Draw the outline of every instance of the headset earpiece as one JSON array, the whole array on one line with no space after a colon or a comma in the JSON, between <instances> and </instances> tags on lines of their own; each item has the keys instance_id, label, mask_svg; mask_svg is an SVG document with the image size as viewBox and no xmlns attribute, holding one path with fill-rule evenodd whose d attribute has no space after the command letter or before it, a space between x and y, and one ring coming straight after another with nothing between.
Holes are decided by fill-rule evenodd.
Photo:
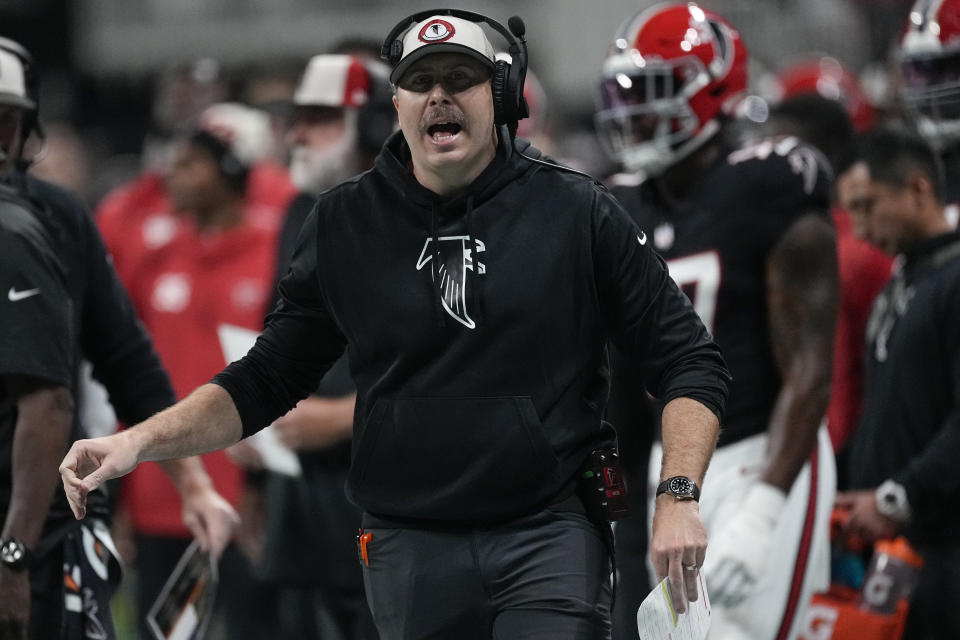
<instances>
[{"instance_id":1,"label":"headset earpiece","mask_svg":"<svg viewBox=\"0 0 960 640\"><path fill-rule=\"evenodd\" d=\"M504 60L498 60L493 71L491 79L491 87L494 109L494 122L498 125L508 124L510 121L510 114L508 78L511 65Z\"/></svg>"},{"instance_id":2,"label":"headset earpiece","mask_svg":"<svg viewBox=\"0 0 960 640\"><path fill-rule=\"evenodd\" d=\"M388 58L391 65L397 64L400 60L402 56L403 48L402 40L396 39L391 42Z\"/></svg>"}]
</instances>

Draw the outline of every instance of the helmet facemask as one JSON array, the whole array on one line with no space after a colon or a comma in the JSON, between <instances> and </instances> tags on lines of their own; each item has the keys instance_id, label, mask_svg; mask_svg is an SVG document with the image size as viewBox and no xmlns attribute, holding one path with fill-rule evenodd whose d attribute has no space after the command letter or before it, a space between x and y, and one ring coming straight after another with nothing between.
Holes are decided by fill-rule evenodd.
<instances>
[{"instance_id":1,"label":"helmet facemask","mask_svg":"<svg viewBox=\"0 0 960 640\"><path fill-rule=\"evenodd\" d=\"M721 118L731 113L745 90L747 53L736 30L720 16L703 10L692 2L654 6L638 13L621 27L603 67L598 88L596 126L602 143L627 171L657 175L686 157L714 136L720 128Z\"/></svg>"},{"instance_id":2,"label":"helmet facemask","mask_svg":"<svg viewBox=\"0 0 960 640\"><path fill-rule=\"evenodd\" d=\"M939 149L952 146L960 140L960 47L951 51L941 51L925 54L902 55L900 61L902 76L902 95L907 108L920 133Z\"/></svg>"},{"instance_id":3,"label":"helmet facemask","mask_svg":"<svg viewBox=\"0 0 960 640\"><path fill-rule=\"evenodd\" d=\"M688 100L710 82L709 75L699 58L690 57L666 61L646 61L635 51L621 54L606 61L599 87L599 109L595 117L596 128L609 153L616 157L629 172L642 171L649 175L659 174L698 146L703 134L711 135L715 128L709 127L707 132Z\"/></svg>"}]
</instances>

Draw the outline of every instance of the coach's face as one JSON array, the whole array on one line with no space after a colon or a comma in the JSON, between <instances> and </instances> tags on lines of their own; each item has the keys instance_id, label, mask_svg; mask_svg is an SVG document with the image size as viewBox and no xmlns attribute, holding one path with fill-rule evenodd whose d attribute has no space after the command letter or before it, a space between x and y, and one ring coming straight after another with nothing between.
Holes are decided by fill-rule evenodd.
<instances>
[{"instance_id":1,"label":"coach's face","mask_svg":"<svg viewBox=\"0 0 960 640\"><path fill-rule=\"evenodd\" d=\"M453 53L438 53L421 58L409 68L398 81L394 100L400 127L410 149L415 176L425 186L442 195L466 186L476 178L495 156L496 136L489 69L470 56Z\"/></svg>"}]
</instances>

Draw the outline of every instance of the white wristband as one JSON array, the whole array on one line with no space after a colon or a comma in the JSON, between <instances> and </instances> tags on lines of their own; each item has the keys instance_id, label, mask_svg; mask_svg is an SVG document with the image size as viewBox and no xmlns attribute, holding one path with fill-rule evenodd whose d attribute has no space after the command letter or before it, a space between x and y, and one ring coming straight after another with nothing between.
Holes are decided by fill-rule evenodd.
<instances>
[{"instance_id":1,"label":"white wristband","mask_svg":"<svg viewBox=\"0 0 960 640\"><path fill-rule=\"evenodd\" d=\"M764 482L756 482L749 489L742 508L770 521L777 521L786 503L786 494L780 489Z\"/></svg>"}]
</instances>

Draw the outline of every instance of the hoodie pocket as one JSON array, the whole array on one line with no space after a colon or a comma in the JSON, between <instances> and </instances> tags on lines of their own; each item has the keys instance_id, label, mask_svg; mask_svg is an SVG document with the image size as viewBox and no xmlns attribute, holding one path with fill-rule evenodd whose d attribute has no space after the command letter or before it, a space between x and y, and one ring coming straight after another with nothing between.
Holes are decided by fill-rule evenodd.
<instances>
[{"instance_id":1,"label":"hoodie pocket","mask_svg":"<svg viewBox=\"0 0 960 640\"><path fill-rule=\"evenodd\" d=\"M353 491L359 502L370 511L413 517L458 519L489 516L503 509L515 509L548 483L559 465L530 397L449 397L444 398L397 398L391 404L381 398L376 404L357 447L352 479Z\"/></svg>"}]
</instances>

